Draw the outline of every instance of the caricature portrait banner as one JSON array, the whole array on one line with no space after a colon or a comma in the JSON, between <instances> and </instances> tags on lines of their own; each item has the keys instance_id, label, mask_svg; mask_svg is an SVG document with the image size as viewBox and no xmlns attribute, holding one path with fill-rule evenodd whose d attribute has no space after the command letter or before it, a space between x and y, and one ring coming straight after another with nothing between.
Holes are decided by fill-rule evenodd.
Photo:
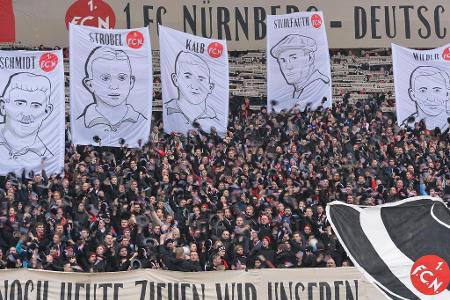
<instances>
[{"instance_id":1,"label":"caricature portrait banner","mask_svg":"<svg viewBox=\"0 0 450 300\"><path fill-rule=\"evenodd\" d=\"M325 27L324 18L322 12L300 12L286 15L269 15L267 21L267 100L268 110L278 112L296 107L302 111L306 109L315 110L321 106L325 108L332 106L332 99L331 76L328 44Z\"/></svg>"},{"instance_id":2,"label":"caricature portrait banner","mask_svg":"<svg viewBox=\"0 0 450 300\"><path fill-rule=\"evenodd\" d=\"M449 125L447 120L450 116L450 43L442 47L430 50L417 50L405 48L392 43L393 66L395 87L397 120L399 125L412 127L423 119L427 129L433 130L437 127L443 130L447 129Z\"/></svg>"},{"instance_id":3,"label":"caricature portrait banner","mask_svg":"<svg viewBox=\"0 0 450 300\"><path fill-rule=\"evenodd\" d=\"M206 39L188 34L165 27L160 25L160 40L161 80L163 96L163 119L165 132L176 132L185 134L190 130L199 126L206 132L210 132L213 126L221 136L226 133L229 101L229 80L228 55L226 41Z\"/></svg>"},{"instance_id":4,"label":"caricature portrait banner","mask_svg":"<svg viewBox=\"0 0 450 300\"><path fill-rule=\"evenodd\" d=\"M33 174L40 174L43 167L48 175L62 173L64 165L64 140L65 120L64 72L62 51L0 51L0 175L5 175L11 171L20 176L24 170L27 177Z\"/></svg>"},{"instance_id":5,"label":"caricature portrait banner","mask_svg":"<svg viewBox=\"0 0 450 300\"><path fill-rule=\"evenodd\" d=\"M129 147L138 147L148 141L150 131L152 108L152 65L150 40L147 28L123 30L112 30L81 26L70 24L70 63L71 127L74 144L88 145L115 146L127 145Z\"/></svg>"}]
</instances>

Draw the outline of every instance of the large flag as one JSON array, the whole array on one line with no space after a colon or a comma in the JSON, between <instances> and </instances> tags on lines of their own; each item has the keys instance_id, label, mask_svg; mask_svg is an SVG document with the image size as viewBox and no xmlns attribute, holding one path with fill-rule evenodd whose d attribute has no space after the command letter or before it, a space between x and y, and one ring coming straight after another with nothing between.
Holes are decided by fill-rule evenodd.
<instances>
[{"instance_id":1,"label":"large flag","mask_svg":"<svg viewBox=\"0 0 450 300\"><path fill-rule=\"evenodd\" d=\"M426 196L411 198L397 202L374 207L362 207L339 202L332 202L327 207L327 216L342 245L354 263L365 276L390 299L434 299L439 300L450 299L450 274L448 265L450 261L450 212L442 200Z\"/></svg>"},{"instance_id":2,"label":"large flag","mask_svg":"<svg viewBox=\"0 0 450 300\"><path fill-rule=\"evenodd\" d=\"M267 21L267 102L268 110L278 112L291 109L295 107L303 111L307 108L315 111L321 106L325 108L331 107L332 101L331 75L328 43L324 19L322 12L300 12L286 15L269 15Z\"/></svg>"},{"instance_id":3,"label":"large flag","mask_svg":"<svg viewBox=\"0 0 450 300\"><path fill-rule=\"evenodd\" d=\"M426 127L431 130L437 128L444 130L448 128L450 113L450 43L442 47L430 50L417 50L405 48L392 43L392 50L396 103L397 121L400 126L408 126L412 127L416 123L424 120Z\"/></svg>"},{"instance_id":4,"label":"large flag","mask_svg":"<svg viewBox=\"0 0 450 300\"><path fill-rule=\"evenodd\" d=\"M204 131L209 132L213 126L221 136L227 131L229 96L229 76L228 55L226 41L208 39L191 35L162 26L159 27L160 50L161 78L163 98L163 113L164 131L171 132L186 133L199 125Z\"/></svg>"},{"instance_id":5,"label":"large flag","mask_svg":"<svg viewBox=\"0 0 450 300\"><path fill-rule=\"evenodd\" d=\"M71 127L74 144L113 146L126 145L130 147L137 147L149 140L152 109L152 62L150 40L148 29L144 28L123 30L101 29L70 24L70 41Z\"/></svg>"},{"instance_id":6,"label":"large flag","mask_svg":"<svg viewBox=\"0 0 450 300\"><path fill-rule=\"evenodd\" d=\"M0 51L0 176L12 172L20 176L24 170L27 176L32 172L39 173L44 169L48 175L62 173L64 168L65 108L64 81L64 71L62 51Z\"/></svg>"}]
</instances>

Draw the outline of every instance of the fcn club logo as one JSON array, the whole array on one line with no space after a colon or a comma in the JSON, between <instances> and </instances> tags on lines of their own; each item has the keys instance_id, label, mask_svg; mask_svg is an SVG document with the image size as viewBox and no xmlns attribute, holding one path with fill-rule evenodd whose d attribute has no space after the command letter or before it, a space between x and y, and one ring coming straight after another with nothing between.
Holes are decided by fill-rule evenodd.
<instances>
[{"instance_id":1,"label":"fcn club logo","mask_svg":"<svg viewBox=\"0 0 450 300\"><path fill-rule=\"evenodd\" d=\"M314 28L319 28L321 27L323 22L321 16L319 14L315 14L311 16L311 22Z\"/></svg>"},{"instance_id":2,"label":"fcn club logo","mask_svg":"<svg viewBox=\"0 0 450 300\"><path fill-rule=\"evenodd\" d=\"M45 72L49 72L53 71L56 67L58 63L58 56L53 53L45 53L40 57L39 64L40 68Z\"/></svg>"},{"instance_id":3,"label":"fcn club logo","mask_svg":"<svg viewBox=\"0 0 450 300\"><path fill-rule=\"evenodd\" d=\"M223 45L217 42L214 42L208 45L208 54L213 58L218 58L223 54L224 48L223 50Z\"/></svg>"},{"instance_id":4,"label":"fcn club logo","mask_svg":"<svg viewBox=\"0 0 450 300\"><path fill-rule=\"evenodd\" d=\"M127 34L126 41L128 46L133 49L138 49L142 47L144 43L144 36L141 32L137 31L132 31Z\"/></svg>"},{"instance_id":5,"label":"fcn club logo","mask_svg":"<svg viewBox=\"0 0 450 300\"><path fill-rule=\"evenodd\" d=\"M410 275L411 280L415 288L420 292L425 295L436 295L442 293L447 287L449 283L450 278L449 269L448 265L445 260L438 256L432 255L428 255L420 258L415 262L411 270Z\"/></svg>"},{"instance_id":6,"label":"fcn club logo","mask_svg":"<svg viewBox=\"0 0 450 300\"><path fill-rule=\"evenodd\" d=\"M113 29L116 24L116 19L115 14L113 10L109 4L102 0L77 0L67 9L65 20L67 28L70 23L107 29Z\"/></svg>"},{"instance_id":7,"label":"fcn club logo","mask_svg":"<svg viewBox=\"0 0 450 300\"><path fill-rule=\"evenodd\" d=\"M444 51L442 55L443 59L447 61L450 61L450 47L447 47Z\"/></svg>"}]
</instances>

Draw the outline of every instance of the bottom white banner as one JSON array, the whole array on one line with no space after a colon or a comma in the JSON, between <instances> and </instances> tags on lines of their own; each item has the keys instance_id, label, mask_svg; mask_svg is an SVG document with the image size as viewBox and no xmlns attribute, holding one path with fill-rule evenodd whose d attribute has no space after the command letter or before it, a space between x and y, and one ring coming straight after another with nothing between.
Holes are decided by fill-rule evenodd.
<instances>
[{"instance_id":1,"label":"bottom white banner","mask_svg":"<svg viewBox=\"0 0 450 300\"><path fill-rule=\"evenodd\" d=\"M121 299L180 300L188 299L199 300L213 299L224 300L296 300L333 299L358 300L381 299L385 298L354 268L339 268L337 269L274 269L243 271L186 273L154 270L142 270L114 273L66 273L20 269L0 271L0 299L12 299L44 300L48 299L73 300Z\"/></svg>"}]
</instances>

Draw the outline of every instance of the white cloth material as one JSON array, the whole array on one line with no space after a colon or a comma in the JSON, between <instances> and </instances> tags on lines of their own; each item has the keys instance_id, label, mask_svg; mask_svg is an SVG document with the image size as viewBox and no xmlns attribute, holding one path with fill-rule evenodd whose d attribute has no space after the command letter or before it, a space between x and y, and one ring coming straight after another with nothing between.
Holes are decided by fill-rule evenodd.
<instances>
[{"instance_id":1,"label":"white cloth material","mask_svg":"<svg viewBox=\"0 0 450 300\"><path fill-rule=\"evenodd\" d=\"M129 147L138 147L148 141L150 132L152 109L152 61L150 40L148 28L127 29L125 30L101 29L70 24L70 61L71 129L74 144L110 146L118 147L124 143Z\"/></svg>"},{"instance_id":2,"label":"white cloth material","mask_svg":"<svg viewBox=\"0 0 450 300\"><path fill-rule=\"evenodd\" d=\"M285 15L269 15L267 19L267 104L268 112L278 112L291 109L295 107L302 111L306 109L317 110L320 106L327 108L332 107L332 98L331 75L329 51L324 18L322 12L299 12Z\"/></svg>"},{"instance_id":3,"label":"white cloth material","mask_svg":"<svg viewBox=\"0 0 450 300\"><path fill-rule=\"evenodd\" d=\"M63 173L64 165L65 107L63 55L61 50L55 51L0 51L0 175L5 175L11 171L20 176L24 170L27 177L33 173L38 174L44 169L48 175Z\"/></svg>"},{"instance_id":4,"label":"white cloth material","mask_svg":"<svg viewBox=\"0 0 450 300\"><path fill-rule=\"evenodd\" d=\"M210 132L213 126L219 135L224 135L227 129L229 102L229 75L228 54L226 41L208 39L177 31L167 27L159 26L161 79L163 98L163 119L165 132L176 132L184 134L198 125L206 132Z\"/></svg>"},{"instance_id":5,"label":"white cloth material","mask_svg":"<svg viewBox=\"0 0 450 300\"><path fill-rule=\"evenodd\" d=\"M444 131L448 128L448 119L450 116L450 43L442 47L430 50L417 50L406 48L392 44L392 52L395 90L397 121L399 126L407 126L412 127L417 123L424 119L426 128L432 130L437 127Z\"/></svg>"}]
</instances>

